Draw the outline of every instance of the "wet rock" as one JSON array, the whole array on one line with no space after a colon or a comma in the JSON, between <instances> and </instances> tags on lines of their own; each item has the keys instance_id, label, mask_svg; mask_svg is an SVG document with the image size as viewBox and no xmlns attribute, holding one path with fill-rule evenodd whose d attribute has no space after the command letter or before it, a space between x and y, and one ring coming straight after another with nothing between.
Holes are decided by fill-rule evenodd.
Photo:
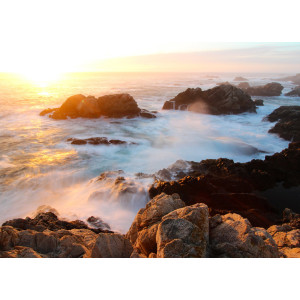
<instances>
[{"instance_id":1,"label":"wet rock","mask_svg":"<svg viewBox=\"0 0 300 300\"><path fill-rule=\"evenodd\" d=\"M79 117L86 118L97 118L101 117L120 118L126 117L130 118L140 116L148 118L155 118L155 115L145 110L141 111L133 97L128 94L121 94L107 95L97 98L93 96L89 96L87 97L81 94L80 94L69 97L59 108L47 109L41 112L40 115L44 115L49 114L50 118L56 119L79 118Z\"/></svg>"},{"instance_id":2,"label":"wet rock","mask_svg":"<svg viewBox=\"0 0 300 300\"><path fill-rule=\"evenodd\" d=\"M96 241L94 247L93 245L91 257L108 258L129 258L131 255L133 251L132 245L131 245L130 241L123 236L119 234L113 233L115 234L99 234Z\"/></svg>"},{"instance_id":3,"label":"wet rock","mask_svg":"<svg viewBox=\"0 0 300 300\"><path fill-rule=\"evenodd\" d=\"M87 221L91 226L102 230L111 230L110 226L108 225L110 224L105 223L101 218L92 216L88 218Z\"/></svg>"},{"instance_id":4,"label":"wet rock","mask_svg":"<svg viewBox=\"0 0 300 300\"><path fill-rule=\"evenodd\" d=\"M231 160L227 159L212 159L204 160L199 163L194 162L190 162L190 170L185 173L185 176L176 181L166 181L158 180L149 188L149 194L151 198L163 193L170 195L177 193L186 205L192 205L196 203L204 203L208 205L211 215L218 214L236 213L248 218L253 225L266 228L274 224L278 224L281 219L281 213L278 208L271 205L273 198L266 195L264 191L271 191L281 185L280 191L275 192L282 195L282 202L285 201L285 194L287 188L300 185L300 143L290 143L289 148L270 156L266 156L265 160L255 160L245 163L235 163Z\"/></svg>"},{"instance_id":5,"label":"wet rock","mask_svg":"<svg viewBox=\"0 0 300 300\"><path fill-rule=\"evenodd\" d=\"M175 210L164 216L158 228L156 237L157 247L157 257L175 258L182 257L206 257L209 237L209 216L208 207L203 204L197 204L195 205L186 207Z\"/></svg>"},{"instance_id":6,"label":"wet rock","mask_svg":"<svg viewBox=\"0 0 300 300\"><path fill-rule=\"evenodd\" d=\"M70 138L66 140L69 142L71 142L71 144L80 145L90 144L93 145L124 145L129 144L125 141L123 141L115 139L109 140L105 137L91 137L93 138L82 139L74 138ZM131 144L136 144L134 143L128 143Z\"/></svg>"},{"instance_id":7,"label":"wet rock","mask_svg":"<svg viewBox=\"0 0 300 300\"><path fill-rule=\"evenodd\" d=\"M265 229L252 227L249 221L236 214L225 214L227 215L212 217L218 220L212 220L210 230L210 245L211 257L251 258L274 258L279 257L278 247L272 237Z\"/></svg>"},{"instance_id":8,"label":"wet rock","mask_svg":"<svg viewBox=\"0 0 300 300\"><path fill-rule=\"evenodd\" d=\"M271 122L277 121L274 127L269 130L270 133L274 133L278 134L281 138L295 142L300 141L300 106L281 106L273 111L273 112L265 118Z\"/></svg>"},{"instance_id":9,"label":"wet rock","mask_svg":"<svg viewBox=\"0 0 300 300\"><path fill-rule=\"evenodd\" d=\"M279 83L275 82L273 82L262 86L258 86L250 87L243 89L245 92L252 96L280 96L282 91L284 87Z\"/></svg>"},{"instance_id":10,"label":"wet rock","mask_svg":"<svg viewBox=\"0 0 300 300\"><path fill-rule=\"evenodd\" d=\"M263 100L259 99L255 99L257 100L254 100L254 102L256 106L264 106L264 104Z\"/></svg>"},{"instance_id":11,"label":"wet rock","mask_svg":"<svg viewBox=\"0 0 300 300\"><path fill-rule=\"evenodd\" d=\"M255 105L250 96L242 90L238 88L231 85L221 85L205 91L200 88L192 89L190 88L183 92L179 94L174 98L164 103L163 109L174 109L179 110L184 109L196 112L216 115L225 114L238 114L246 112L256 112Z\"/></svg>"},{"instance_id":12,"label":"wet rock","mask_svg":"<svg viewBox=\"0 0 300 300\"><path fill-rule=\"evenodd\" d=\"M300 86L295 87L293 90L292 90L289 92L285 94L285 96L298 97L300 97Z\"/></svg>"},{"instance_id":13,"label":"wet rock","mask_svg":"<svg viewBox=\"0 0 300 300\"><path fill-rule=\"evenodd\" d=\"M11 226L20 230L28 230L26 229L34 230L39 232L43 232L47 229L53 231L64 229L68 230L75 229L89 229L96 232L102 232L102 229L89 228L82 220L68 221L60 220L54 213L50 212L40 213L33 219L28 217L24 219L19 218L7 221L1 226Z\"/></svg>"}]
</instances>

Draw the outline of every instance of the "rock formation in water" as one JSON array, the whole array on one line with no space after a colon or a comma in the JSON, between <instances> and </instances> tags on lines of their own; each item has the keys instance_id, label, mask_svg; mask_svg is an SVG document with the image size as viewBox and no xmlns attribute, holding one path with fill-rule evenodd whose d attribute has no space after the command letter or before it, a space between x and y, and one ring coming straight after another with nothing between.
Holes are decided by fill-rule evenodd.
<instances>
[{"instance_id":1,"label":"rock formation in water","mask_svg":"<svg viewBox=\"0 0 300 300\"><path fill-rule=\"evenodd\" d=\"M93 138L82 139L74 138L70 138L66 140L69 142L71 142L71 144L78 145L84 145L88 144L95 145L118 145L137 144L132 142L128 143L128 142L116 139L109 140L105 137L91 137Z\"/></svg>"},{"instance_id":2,"label":"rock formation in water","mask_svg":"<svg viewBox=\"0 0 300 300\"><path fill-rule=\"evenodd\" d=\"M254 103L249 95L240 89L235 87L231 85L221 85L205 91L200 88L194 89L190 88L183 92L179 94L174 98L164 103L163 109L187 110L197 112L211 114L215 115L226 114L238 114L246 112L256 112L256 108Z\"/></svg>"},{"instance_id":3,"label":"rock formation in water","mask_svg":"<svg viewBox=\"0 0 300 300\"><path fill-rule=\"evenodd\" d=\"M264 106L263 100L259 99L255 99L257 100L254 100L255 105L258 106Z\"/></svg>"},{"instance_id":4,"label":"rock formation in water","mask_svg":"<svg viewBox=\"0 0 300 300\"><path fill-rule=\"evenodd\" d=\"M281 106L273 111L273 112L266 117L267 121L273 122L277 121L275 126L268 131L271 133L276 133L282 138L287 140L296 142L300 142L300 106Z\"/></svg>"},{"instance_id":5,"label":"rock formation in water","mask_svg":"<svg viewBox=\"0 0 300 300\"><path fill-rule=\"evenodd\" d=\"M179 194L181 199L188 205L192 205L196 203L204 203L209 206L211 215L231 213L236 213L250 220L253 225L266 228L278 222L281 217L281 213L275 206L271 206L273 196L267 196L265 191L272 191L276 188L280 189L276 193L282 203L286 200L286 192L289 187L299 187L300 183L300 143L290 143L289 148L282 151L271 156L266 156L265 160L255 160L245 163L235 163L231 160L225 158L204 160L199 163L194 162L190 162L190 170L181 175L180 179L171 181L157 180L149 190L150 198L154 197L159 194L164 193L171 195L175 193Z\"/></svg>"},{"instance_id":6,"label":"rock formation in water","mask_svg":"<svg viewBox=\"0 0 300 300\"><path fill-rule=\"evenodd\" d=\"M251 86L244 88L241 87L245 92L252 96L280 96L284 87L279 83L274 82L261 86Z\"/></svg>"},{"instance_id":7,"label":"rock formation in water","mask_svg":"<svg viewBox=\"0 0 300 300\"><path fill-rule=\"evenodd\" d=\"M80 94L69 97L59 108L49 109L44 110L39 114L42 116L48 114L50 118L57 119L78 118L80 117L85 118L95 118L104 117L117 118L121 118L125 117L130 118L139 116L147 118L155 118L154 114L144 109L140 109L137 104L133 97L128 94L121 94L107 95L97 98L93 96L85 96Z\"/></svg>"},{"instance_id":8,"label":"rock formation in water","mask_svg":"<svg viewBox=\"0 0 300 300\"><path fill-rule=\"evenodd\" d=\"M300 86L295 87L293 90L292 90L289 92L285 94L285 96L298 97L300 97Z\"/></svg>"}]
</instances>

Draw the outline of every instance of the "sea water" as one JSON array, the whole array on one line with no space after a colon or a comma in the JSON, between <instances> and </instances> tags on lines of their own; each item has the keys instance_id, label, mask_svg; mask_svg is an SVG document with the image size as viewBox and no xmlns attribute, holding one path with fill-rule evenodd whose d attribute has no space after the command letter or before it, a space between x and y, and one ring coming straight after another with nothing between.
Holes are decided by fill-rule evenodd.
<instances>
[{"instance_id":1,"label":"sea water","mask_svg":"<svg viewBox=\"0 0 300 300\"><path fill-rule=\"evenodd\" d=\"M282 82L275 80L285 74L244 74L222 73L218 74L188 73L82 73L66 74L56 80L48 81L30 80L20 76L1 73L0 79L0 223L18 217L33 216L39 206L51 207L57 210L61 218L86 220L89 216L99 217L109 224L112 229L123 233L127 231L137 212L141 208L149 201L147 190L154 180L150 175L172 164L178 160L199 161L203 159L225 157L241 163L255 159L264 159L265 155L271 155L287 147L289 143L267 132L274 124L262 119L281 105L298 105L300 99L286 96L272 97L251 97L255 99L263 99L265 105L257 108L257 113L245 113L238 115L215 116L183 111L162 111L163 103L188 88L200 87L204 89L212 88L221 82L228 81L234 83L235 76L245 76L251 85L260 85L275 81L280 82L284 87L283 94L291 90L294 86L291 82ZM132 119L83 119L53 120L45 116L39 116L40 110L60 106L68 96L79 94L99 96L114 93L128 93L134 97L140 107L157 112L157 119L136 118ZM71 145L66 139L71 138L105 137L136 143L128 145ZM97 180L100 173L114 170L102 180ZM119 176L123 177L124 184L116 185L114 180Z\"/></svg>"}]
</instances>

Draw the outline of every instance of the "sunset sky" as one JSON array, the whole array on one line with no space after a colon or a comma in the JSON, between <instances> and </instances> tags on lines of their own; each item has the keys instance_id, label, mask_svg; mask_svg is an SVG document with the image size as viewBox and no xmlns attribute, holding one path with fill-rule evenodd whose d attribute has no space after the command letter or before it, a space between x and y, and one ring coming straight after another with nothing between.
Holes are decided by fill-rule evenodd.
<instances>
[{"instance_id":1,"label":"sunset sky","mask_svg":"<svg viewBox=\"0 0 300 300\"><path fill-rule=\"evenodd\" d=\"M34 1L30 0L22 1L13 0L7 1L0 0L1 17L0 22L1 37L0 60L0 72L18 72L26 74L33 74L81 71L183 71L274 72L297 72L300 68L300 43L269 43L279 38L283 41L289 41L292 34L283 30L278 17L285 21L285 26L296 27L297 9L291 9L287 18L282 19L282 9L279 2L272 2L272 13L270 17L276 21L271 27L265 15L261 14L256 5L262 6L270 4L254 0L247 9L247 17L241 14L236 15L231 11L224 13L228 8L228 2L212 0L204 4L199 1L115 1L72 1L56 0ZM241 6L241 1L229 1L232 5ZM261 25L259 36L256 29ZM297 2L286 0L292 5ZM253 19L248 18L253 11ZM256 40L256 42L244 42L248 40ZM252 30L255 23L256 30ZM228 42L236 40L240 42Z\"/></svg>"}]
</instances>

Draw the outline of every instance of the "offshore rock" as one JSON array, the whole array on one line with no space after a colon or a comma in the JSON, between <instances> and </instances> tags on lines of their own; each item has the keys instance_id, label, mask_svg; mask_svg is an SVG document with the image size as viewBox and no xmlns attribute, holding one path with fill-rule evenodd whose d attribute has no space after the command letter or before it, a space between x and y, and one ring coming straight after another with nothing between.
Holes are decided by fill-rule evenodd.
<instances>
[{"instance_id":1,"label":"offshore rock","mask_svg":"<svg viewBox=\"0 0 300 300\"><path fill-rule=\"evenodd\" d=\"M238 114L246 112L256 112L256 108L254 103L249 95L242 90L238 88L231 85L220 85L208 90L204 91L200 88L192 89L190 88L183 92L179 94L174 98L164 103L163 109L187 110L196 112L216 115L225 114Z\"/></svg>"},{"instance_id":2,"label":"offshore rock","mask_svg":"<svg viewBox=\"0 0 300 300\"><path fill-rule=\"evenodd\" d=\"M300 86L295 87L292 91L291 91L285 94L285 96L298 97L300 97Z\"/></svg>"},{"instance_id":3,"label":"offshore rock","mask_svg":"<svg viewBox=\"0 0 300 300\"><path fill-rule=\"evenodd\" d=\"M243 88L243 90L247 93L252 96L280 96L284 87L279 83L275 82L273 82L262 86L258 86Z\"/></svg>"},{"instance_id":4,"label":"offshore rock","mask_svg":"<svg viewBox=\"0 0 300 300\"><path fill-rule=\"evenodd\" d=\"M295 142L300 142L300 106L281 106L273 111L273 112L265 118L271 122L277 121L275 126L269 130L270 133L274 133L278 134L281 138Z\"/></svg>"},{"instance_id":5,"label":"offshore rock","mask_svg":"<svg viewBox=\"0 0 300 300\"><path fill-rule=\"evenodd\" d=\"M155 119L155 115L145 110L141 111L133 97L128 94L119 94L107 95L97 98L93 96L89 96L87 97L81 94L80 94L69 97L59 108L51 109L46 109L39 114L42 116L48 113L50 118L56 119L79 118L79 117L86 118L95 118L104 117L117 118L121 118L125 117L130 118L141 116L149 118L150 114Z\"/></svg>"}]
</instances>

